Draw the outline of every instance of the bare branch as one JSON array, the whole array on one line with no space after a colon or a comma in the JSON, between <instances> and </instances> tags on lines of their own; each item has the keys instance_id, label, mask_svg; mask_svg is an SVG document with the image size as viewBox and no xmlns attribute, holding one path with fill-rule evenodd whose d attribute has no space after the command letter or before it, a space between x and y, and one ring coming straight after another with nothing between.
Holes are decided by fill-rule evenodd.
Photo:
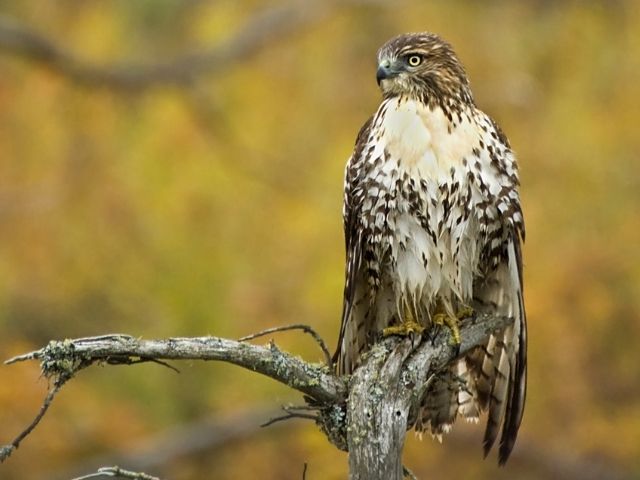
<instances>
[{"instance_id":1,"label":"bare branch","mask_svg":"<svg viewBox=\"0 0 640 480\"><path fill-rule=\"evenodd\" d=\"M262 428L267 427L279 422L295 418L309 419L311 420L318 421L320 417L316 414L302 413L307 411L316 411L319 409L316 407L311 407L307 405L298 407L291 405L286 406L282 406L282 411L287 412L283 415L276 416L272 418L266 422L260 425Z\"/></svg>"},{"instance_id":2,"label":"bare branch","mask_svg":"<svg viewBox=\"0 0 640 480\"><path fill-rule=\"evenodd\" d=\"M268 347L258 346L216 337L172 338L165 340L141 340L128 335L114 334L53 342L42 349L9 359L6 364L35 359L40 360L43 376L53 378L56 386L48 395L41 411L32 423L11 444L0 448L0 462L8 458L26 436L33 430L47 410L53 398L61 386L79 371L97 362L112 364L134 364L142 361L183 360L213 360L231 363L270 377L302 393L320 403L342 403L347 394L344 380L332 375L327 366L307 363L300 359L280 350L271 342Z\"/></svg>"},{"instance_id":3,"label":"bare branch","mask_svg":"<svg viewBox=\"0 0 640 480\"><path fill-rule=\"evenodd\" d=\"M86 480L96 478L110 477L115 478L121 478L135 480L161 480L157 477L140 472L135 472L123 469L117 466L113 466L111 467L105 467L99 468L97 472L72 479L73 480Z\"/></svg>"},{"instance_id":4,"label":"bare branch","mask_svg":"<svg viewBox=\"0 0 640 480\"><path fill-rule=\"evenodd\" d=\"M4 450L10 454L33 429L46 410L57 390L79 371L95 363L118 364L133 364L142 361L191 360L212 360L232 363L270 377L304 394L310 409L318 411L317 416L300 412L301 408L289 407L286 418L297 416L316 420L333 444L349 452L351 479L401 479L404 471L401 461L404 437L431 377L454 359L486 341L491 333L508 325L513 320L501 317L482 316L462 322L460 330L462 344L456 349L446 328L428 339L393 337L385 338L368 352L350 379L335 376L326 365L311 364L278 349L273 342L264 347L217 337L173 338L162 340L144 340L121 334L115 334L51 342L44 348L8 360L6 364L35 359L40 360L44 376L53 380L56 387L48 397L43 409L31 426Z\"/></svg>"},{"instance_id":5,"label":"bare branch","mask_svg":"<svg viewBox=\"0 0 640 480\"><path fill-rule=\"evenodd\" d=\"M101 65L82 58L60 46L45 36L6 16L0 16L0 49L12 54L38 62L80 83L97 86L133 90L157 86L188 84L197 76L205 73L212 74L223 72L234 62L244 60L259 51L271 42L299 29L303 26L323 18L327 10L323 2L309 1L296 1L292 5L276 7L261 11L248 20L243 27L221 44L197 51L191 52L167 61L147 64L130 64Z\"/></svg>"},{"instance_id":6,"label":"bare branch","mask_svg":"<svg viewBox=\"0 0 640 480\"><path fill-rule=\"evenodd\" d=\"M261 423L261 427L267 427L272 425L278 422L289 420L295 418L301 418L305 419L314 420L314 421L318 420L318 416L316 415L297 413L287 413L287 414L275 417L262 424Z\"/></svg>"},{"instance_id":7,"label":"bare branch","mask_svg":"<svg viewBox=\"0 0 640 480\"><path fill-rule=\"evenodd\" d=\"M46 413L58 392L65 382L65 380L60 379L55 382L53 387L49 391L43 402L41 409L29 425L8 445L2 446L0 449L0 463L3 463L19 446L22 441L34 430Z\"/></svg>"},{"instance_id":8,"label":"bare branch","mask_svg":"<svg viewBox=\"0 0 640 480\"><path fill-rule=\"evenodd\" d=\"M7 364L33 359L37 359L41 361L44 376L57 378L60 374L71 375L94 362L119 363L132 363L139 359L152 360L210 360L228 362L268 376L321 402L336 402L346 397L346 387L344 381L331 374L327 366L308 363L281 350L272 342L267 346L258 346L219 337L172 338L164 340L147 340L137 339L128 335L115 334L61 341L52 341L45 348L7 360Z\"/></svg>"},{"instance_id":9,"label":"bare branch","mask_svg":"<svg viewBox=\"0 0 640 480\"><path fill-rule=\"evenodd\" d=\"M294 330L301 330L305 333L310 334L314 339L321 349L325 357L325 361L328 367L332 365L331 354L326 344L320 335L310 326L303 324L294 324L285 326L269 328L247 336L242 337L237 341L246 341L262 337L272 333Z\"/></svg>"}]
</instances>

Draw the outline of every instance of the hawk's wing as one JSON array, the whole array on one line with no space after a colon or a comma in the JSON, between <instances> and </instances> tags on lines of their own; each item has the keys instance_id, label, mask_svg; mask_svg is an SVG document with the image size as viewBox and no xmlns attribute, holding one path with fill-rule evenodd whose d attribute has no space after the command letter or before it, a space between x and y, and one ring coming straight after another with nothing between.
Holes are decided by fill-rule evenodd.
<instances>
[{"instance_id":1,"label":"hawk's wing","mask_svg":"<svg viewBox=\"0 0 640 480\"><path fill-rule=\"evenodd\" d=\"M499 464L504 464L512 450L522 418L526 393L526 317L523 299L521 240L524 234L522 224L516 225L509 221L502 252L496 268L474 288L474 306L477 311L515 318L514 323L502 332L491 336L484 348L472 355L470 359L478 377L477 384L478 400L482 409L488 409L489 413L484 439L485 456L493 446L502 425L499 453Z\"/></svg>"},{"instance_id":2,"label":"hawk's wing","mask_svg":"<svg viewBox=\"0 0 640 480\"><path fill-rule=\"evenodd\" d=\"M346 165L345 177L343 212L346 260L344 293L342 317L336 352L334 353L333 360L337 365L338 371L342 373L350 373L345 371L345 356L353 358L359 353L350 350L355 347L352 337L356 334L353 327L349 328L350 320L354 305L357 277L360 268L362 249L362 233L359 227L359 211L364 194L360 176L362 170L359 166L363 160L363 153L369 137L373 116L361 128L357 137L353 153Z\"/></svg>"}]
</instances>

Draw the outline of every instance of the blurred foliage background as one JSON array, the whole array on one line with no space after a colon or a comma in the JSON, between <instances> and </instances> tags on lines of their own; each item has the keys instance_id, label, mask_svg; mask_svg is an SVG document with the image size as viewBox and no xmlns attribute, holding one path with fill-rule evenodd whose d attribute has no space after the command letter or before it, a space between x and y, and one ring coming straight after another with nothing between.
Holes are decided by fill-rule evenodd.
<instances>
[{"instance_id":1,"label":"blurred foliage background","mask_svg":"<svg viewBox=\"0 0 640 480\"><path fill-rule=\"evenodd\" d=\"M508 134L521 162L522 194L527 224L526 297L530 326L529 397L518 445L507 469L481 457L482 427L459 424L443 444L409 435L405 462L421 478L640 478L640 366L636 341L640 336L640 4L636 1L379 1L135 0L37 0L21 2L2 0L0 4L0 347L1 359L44 345L48 340L120 331L146 338L211 334L235 338L267 327L296 322L310 323L333 345L337 336L343 279L341 197L343 168L360 126L377 107L380 98L375 81L375 50L399 32L431 30L452 42L467 69L479 106L494 116ZM308 480L346 478L347 456L333 449L312 424L296 421L266 429L257 428L280 404L300 401L299 396L273 382L225 364L180 364L180 376L154 364L123 368L91 368L66 386L39 428L0 469L2 479L64 479L119 460L122 467L141 465L166 479L300 479L306 461ZM48 385L35 364L0 367L0 443L6 443L26 425L38 408ZM289 333L277 337L279 345L312 360L321 360L315 345L301 334Z\"/></svg>"}]
</instances>

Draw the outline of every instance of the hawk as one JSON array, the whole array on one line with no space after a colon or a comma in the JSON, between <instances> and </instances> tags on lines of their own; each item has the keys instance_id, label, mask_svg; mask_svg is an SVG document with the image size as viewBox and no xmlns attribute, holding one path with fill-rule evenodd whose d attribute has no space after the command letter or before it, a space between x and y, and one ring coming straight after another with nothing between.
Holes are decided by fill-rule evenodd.
<instances>
[{"instance_id":1,"label":"hawk","mask_svg":"<svg viewBox=\"0 0 640 480\"><path fill-rule=\"evenodd\" d=\"M378 52L377 81L384 97L376 113L362 126L346 168L343 212L346 249L346 275L342 321L335 359L338 374L349 374L355 369L362 354L383 334L406 334L430 329L435 324L448 325L459 344L457 320L474 312L513 317L515 322L438 374L425 394L415 425L416 430L429 432L439 438L448 431L458 415L477 422L480 412L489 411L483 444L486 457L500 434L499 464L506 462L513 447L522 418L526 392L526 321L523 300L521 243L526 235L520 202L517 163L506 136L493 119L476 107L464 68L449 43L432 33L401 34L387 42Z\"/></svg>"}]
</instances>

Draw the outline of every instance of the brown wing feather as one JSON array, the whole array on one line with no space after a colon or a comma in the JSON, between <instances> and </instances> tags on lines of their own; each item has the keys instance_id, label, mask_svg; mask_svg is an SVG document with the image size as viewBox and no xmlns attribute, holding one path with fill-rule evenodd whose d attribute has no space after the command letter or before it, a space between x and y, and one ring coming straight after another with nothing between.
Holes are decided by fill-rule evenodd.
<instances>
[{"instance_id":1,"label":"brown wing feather","mask_svg":"<svg viewBox=\"0 0 640 480\"><path fill-rule=\"evenodd\" d=\"M338 373L350 373L345 364L345 355L354 355L354 352L349 352L351 342L345 342L346 331L349 324L353 308L356 286L356 278L361 262L361 237L358 226L357 205L360 200L361 196L358 192L360 189L358 173L359 169L354 166L359 164L368 138L373 118L371 116L361 128L357 137L353 153L346 165L343 212L346 262L345 271L345 282L341 325L336 350L332 359L337 368Z\"/></svg>"},{"instance_id":2,"label":"brown wing feather","mask_svg":"<svg viewBox=\"0 0 640 480\"><path fill-rule=\"evenodd\" d=\"M499 463L504 465L514 445L522 418L526 393L526 316L524 308L522 292L522 264L519 233L513 232L507 238L506 254L495 270L474 289L474 307L479 311L514 317L514 324L498 334L492 335L485 346L469 356L469 364L475 373L478 399L481 408L489 412L484 438L484 446L485 456L489 453L500 432Z\"/></svg>"},{"instance_id":3,"label":"brown wing feather","mask_svg":"<svg viewBox=\"0 0 640 480\"><path fill-rule=\"evenodd\" d=\"M523 415L526 396L527 358L527 336L526 315L523 296L523 270L520 240L517 234L512 240L514 249L514 258L509 261L515 261L517 270L518 290L517 301L519 305L520 317L514 320L520 325L518 332L518 348L515 358L515 365L512 371L511 385L509 398L506 408L499 450L499 464L505 464L514 446Z\"/></svg>"}]
</instances>

